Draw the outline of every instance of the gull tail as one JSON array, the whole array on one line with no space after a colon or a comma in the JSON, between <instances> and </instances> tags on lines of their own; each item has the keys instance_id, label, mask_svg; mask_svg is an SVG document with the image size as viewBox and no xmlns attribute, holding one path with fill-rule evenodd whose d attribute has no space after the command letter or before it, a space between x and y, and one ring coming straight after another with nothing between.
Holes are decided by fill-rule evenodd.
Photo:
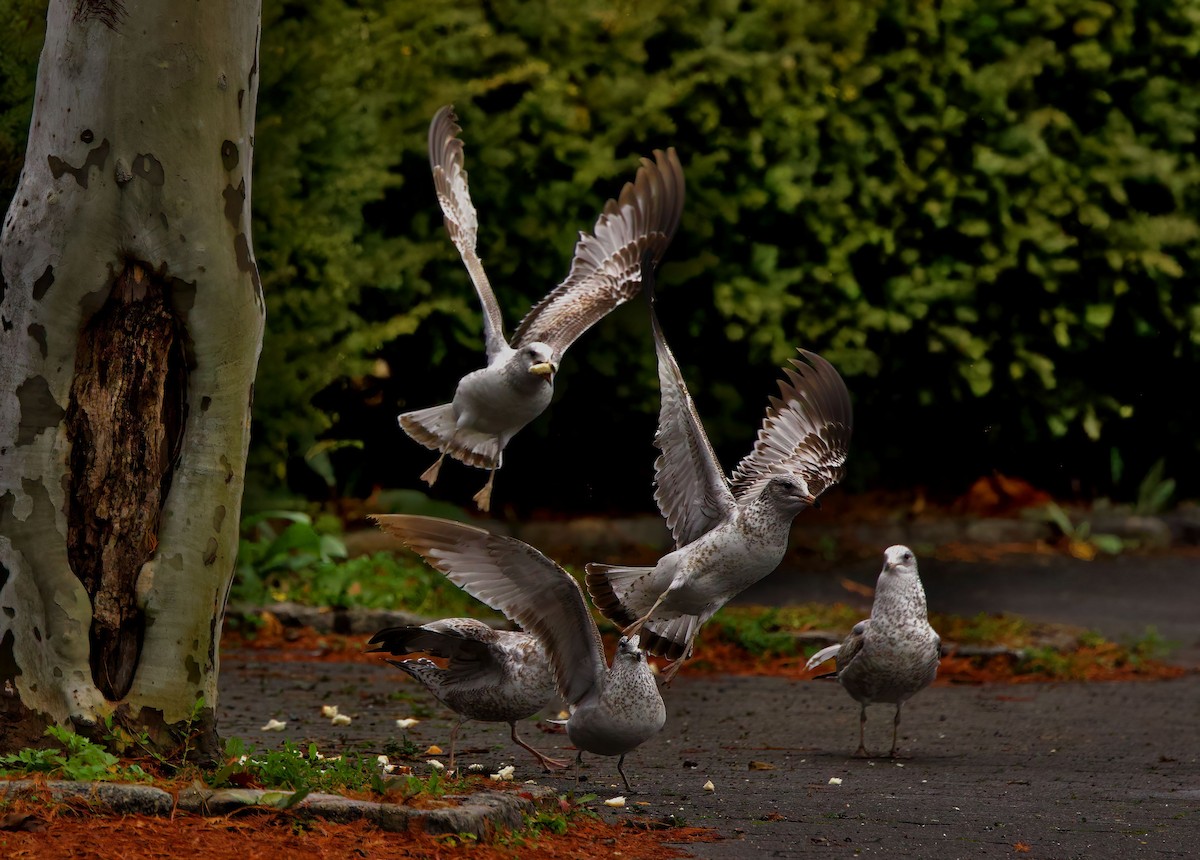
<instances>
[{"instance_id":1,"label":"gull tail","mask_svg":"<svg viewBox=\"0 0 1200 860\"><path fill-rule=\"evenodd\" d=\"M499 469L501 456L498 436L458 427L452 404L443 405L403 413L398 417L399 425L411 438L428 448L448 455L468 465L484 469Z\"/></svg>"},{"instance_id":2,"label":"gull tail","mask_svg":"<svg viewBox=\"0 0 1200 860\"><path fill-rule=\"evenodd\" d=\"M423 658L412 660L386 660L392 665L403 671L428 689L435 690L439 688L446 674L446 670L440 668L431 660Z\"/></svg>"},{"instance_id":3,"label":"gull tail","mask_svg":"<svg viewBox=\"0 0 1200 860\"><path fill-rule=\"evenodd\" d=\"M670 660L675 661L688 655L691 649L693 640L700 626L700 617L693 615L683 615L664 621L649 621L642 629L641 633L643 650Z\"/></svg>"},{"instance_id":4,"label":"gull tail","mask_svg":"<svg viewBox=\"0 0 1200 860\"><path fill-rule=\"evenodd\" d=\"M585 565L585 584L595 606L602 615L621 627L628 627L640 618L636 608L628 605L627 600L636 583L654 571L655 567L640 567L618 566L595 563Z\"/></svg>"},{"instance_id":5,"label":"gull tail","mask_svg":"<svg viewBox=\"0 0 1200 860\"><path fill-rule=\"evenodd\" d=\"M806 670L811 670L830 659L835 657L841 648L841 644L834 644L822 649L814 654L807 662L805 666ZM836 672L832 674L836 675Z\"/></svg>"}]
</instances>

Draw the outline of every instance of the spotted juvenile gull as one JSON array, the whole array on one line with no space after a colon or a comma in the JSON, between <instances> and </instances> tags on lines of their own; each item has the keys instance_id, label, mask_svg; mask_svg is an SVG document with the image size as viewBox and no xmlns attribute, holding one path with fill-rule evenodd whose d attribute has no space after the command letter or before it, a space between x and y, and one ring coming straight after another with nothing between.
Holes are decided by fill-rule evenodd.
<instances>
[{"instance_id":1,"label":"spotted juvenile gull","mask_svg":"<svg viewBox=\"0 0 1200 860\"><path fill-rule=\"evenodd\" d=\"M656 263L666 250L680 222L685 194L683 171L674 149L654 150L654 162L643 158L633 183L626 183L616 201L609 199L590 234L581 233L567 277L526 314L510 343L504 337L501 311L476 251L477 217L469 193L459 126L451 105L437 111L429 129L429 153L435 186L448 234L460 253L482 304L487 365L461 378L451 403L404 413L398 417L401 428L416 441L440 453L436 462L420 477L433 486L446 455L472 466L490 470L487 482L474 499L480 509L487 512L496 470L501 466L502 452L511 438L551 403L553 379L565 350L584 332L614 308L638 294L641 262L647 254Z\"/></svg>"},{"instance_id":2,"label":"spotted juvenile gull","mask_svg":"<svg viewBox=\"0 0 1200 860\"><path fill-rule=\"evenodd\" d=\"M630 635L640 632L646 651L673 660L663 679L670 681L690 654L699 628L730 599L774 570L785 555L792 519L842 478L852 427L852 410L847 387L831 364L814 353L799 349L804 361L793 359L780 383L781 397L772 398L753 450L739 463L730 480L722 472L654 311L652 267L643 272L658 360L661 404L656 444L661 453L656 462L656 501L673 535L676 548L652 566L639 567L587 564L586 585L598 610Z\"/></svg>"},{"instance_id":3,"label":"spotted juvenile gull","mask_svg":"<svg viewBox=\"0 0 1200 860\"><path fill-rule=\"evenodd\" d=\"M472 596L506 615L540 643L549 658L558 692L571 711L565 724L568 737L580 752L619 757L616 765L628 791L632 791L622 766L625 755L659 732L665 723L665 706L636 635L620 639L611 668L607 666L601 638L578 583L559 566L528 544L465 524L420 516L387 515L375 517L377 522Z\"/></svg>"},{"instance_id":4,"label":"spotted juvenile gull","mask_svg":"<svg viewBox=\"0 0 1200 860\"><path fill-rule=\"evenodd\" d=\"M914 554L906 546L896 545L885 550L883 568L877 583L870 618L857 623L844 642L818 651L806 664L809 670L832 658L836 658L836 672L832 674L860 705L860 743L855 755L866 756L865 741L866 706L873 703L893 703L896 707L893 726L892 758L897 755L897 737L902 704L932 682L936 676L940 658L940 638L928 622L926 599Z\"/></svg>"},{"instance_id":5,"label":"spotted juvenile gull","mask_svg":"<svg viewBox=\"0 0 1200 860\"><path fill-rule=\"evenodd\" d=\"M388 661L423 685L439 701L461 717L450 732L449 768L454 769L456 740L459 729L468 720L510 723L512 741L532 753L545 769L568 767L569 763L546 756L518 738L516 721L525 719L545 708L555 695L554 679L545 652L535 638L524 632L496 630L477 620L468 618L448 618L421 625L389 627L378 632L368 643L379 646L372 651L401 655L418 652L449 659L444 670L428 659Z\"/></svg>"}]
</instances>

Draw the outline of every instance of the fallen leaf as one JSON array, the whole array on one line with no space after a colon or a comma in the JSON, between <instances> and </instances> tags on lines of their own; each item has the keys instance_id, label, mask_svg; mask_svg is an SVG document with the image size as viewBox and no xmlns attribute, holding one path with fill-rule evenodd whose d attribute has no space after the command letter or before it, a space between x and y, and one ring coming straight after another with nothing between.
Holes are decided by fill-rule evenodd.
<instances>
[{"instance_id":1,"label":"fallen leaf","mask_svg":"<svg viewBox=\"0 0 1200 860\"><path fill-rule=\"evenodd\" d=\"M1023 842L1016 842L1013 847L1015 852L1020 853L1029 853L1031 850L1031 846Z\"/></svg>"},{"instance_id":2,"label":"fallen leaf","mask_svg":"<svg viewBox=\"0 0 1200 860\"><path fill-rule=\"evenodd\" d=\"M406 718L402 719L397 719L395 723L398 729L406 730L417 724L420 720L413 718Z\"/></svg>"},{"instance_id":3,"label":"fallen leaf","mask_svg":"<svg viewBox=\"0 0 1200 860\"><path fill-rule=\"evenodd\" d=\"M431 745L425 752L426 755L439 755L443 753L443 750L439 746L435 745Z\"/></svg>"},{"instance_id":4,"label":"fallen leaf","mask_svg":"<svg viewBox=\"0 0 1200 860\"><path fill-rule=\"evenodd\" d=\"M260 731L282 731L287 727L287 722L274 719L270 719L267 723L260 728Z\"/></svg>"},{"instance_id":5,"label":"fallen leaf","mask_svg":"<svg viewBox=\"0 0 1200 860\"><path fill-rule=\"evenodd\" d=\"M625 807L626 799L624 796L617 796L604 801L604 805L615 808Z\"/></svg>"},{"instance_id":6,"label":"fallen leaf","mask_svg":"<svg viewBox=\"0 0 1200 860\"><path fill-rule=\"evenodd\" d=\"M750 760L748 767L749 770L768 770L775 769L775 765L764 761Z\"/></svg>"},{"instance_id":7,"label":"fallen leaf","mask_svg":"<svg viewBox=\"0 0 1200 860\"><path fill-rule=\"evenodd\" d=\"M710 792L715 792L715 787L712 781L708 780L703 786L703 790Z\"/></svg>"}]
</instances>

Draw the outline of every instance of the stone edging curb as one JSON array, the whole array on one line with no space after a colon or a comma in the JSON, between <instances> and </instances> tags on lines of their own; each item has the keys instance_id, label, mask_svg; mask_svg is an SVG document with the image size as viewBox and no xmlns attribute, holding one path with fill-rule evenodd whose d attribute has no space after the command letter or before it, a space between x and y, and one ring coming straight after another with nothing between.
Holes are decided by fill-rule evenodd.
<instances>
[{"instance_id":1,"label":"stone edging curb","mask_svg":"<svg viewBox=\"0 0 1200 860\"><path fill-rule=\"evenodd\" d=\"M468 795L448 795L441 799L446 805L434 808L419 809L398 804L357 800L329 794L311 793L291 807L292 811L337 822L365 820L389 832L421 831L434 834L466 833L482 838L500 827L520 828L523 816L558 798L554 790L541 786L525 786L522 792L486 790ZM44 799L47 792L53 802L83 800L95 811L115 815L130 814L168 817L177 811L208 815L224 815L244 808L282 809L291 797L291 791L242 789L210 790L194 786L181 791L177 799L169 792L152 786L104 782L0 780L0 801L37 798Z\"/></svg>"}]
</instances>

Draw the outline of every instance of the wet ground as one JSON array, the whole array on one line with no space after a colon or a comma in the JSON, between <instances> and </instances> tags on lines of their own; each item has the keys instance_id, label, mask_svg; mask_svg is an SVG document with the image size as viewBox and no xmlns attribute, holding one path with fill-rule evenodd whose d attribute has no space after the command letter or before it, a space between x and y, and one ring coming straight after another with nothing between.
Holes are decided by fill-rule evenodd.
<instances>
[{"instance_id":1,"label":"wet ground","mask_svg":"<svg viewBox=\"0 0 1200 860\"><path fill-rule=\"evenodd\" d=\"M717 828L724 841L687 847L698 857L980 857L1097 858L1200 857L1200 673L1161 682L938 686L921 693L904 708L900 760L851 758L858 732L858 707L835 683L742 677L688 677L686 670L665 694L669 722L661 735L629 756L624 766L637 792L622 810L593 804L604 817L643 816ZM959 613L1008 610L1045 620L1073 622L1114 636L1139 635L1150 625L1184 646L1175 657L1188 663L1200 637L1200 577L1195 559L1129 559L1086 564L1020 559L995 565L922 565L931 607ZM402 736L393 723L398 717L423 717L407 736L422 749L433 743L446 748L451 715L390 666L261 660L253 655L229 653L222 662L221 732L267 746L289 739L316 742L325 754L358 747L378 751ZM507 739L507 726L467 724L460 734L460 764L516 764L516 776L567 791L577 788L572 774L545 776ZM856 599L831 575L811 575L778 571L749 596L757 602ZM590 756L579 792L594 791L603 799L623 794L613 760ZM869 710L867 748L887 751L891 738L891 706L876 706ZM566 737L528 721L522 735L539 748L568 755ZM322 704L335 704L354 721L337 729L319 715ZM874 582L873 565L856 565L843 573L858 582ZM269 718L289 720L283 735L258 731Z\"/></svg>"}]
</instances>

